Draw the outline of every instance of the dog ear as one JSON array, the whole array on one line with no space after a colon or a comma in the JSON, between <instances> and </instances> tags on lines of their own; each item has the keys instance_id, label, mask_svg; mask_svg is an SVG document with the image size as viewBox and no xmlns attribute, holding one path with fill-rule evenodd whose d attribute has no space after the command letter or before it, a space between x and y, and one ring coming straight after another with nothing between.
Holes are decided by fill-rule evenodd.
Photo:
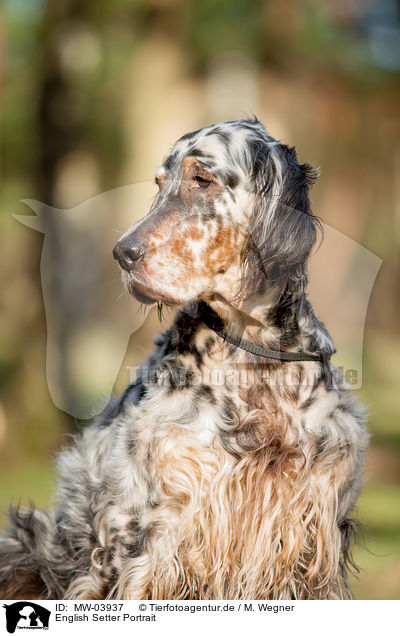
<instances>
[{"instance_id":1,"label":"dog ear","mask_svg":"<svg viewBox=\"0 0 400 636\"><path fill-rule=\"evenodd\" d=\"M259 143L253 149L253 178L255 198L255 206L249 223L248 238L243 260L244 265L243 290L246 296L256 293L272 283L279 288L281 306L290 303L301 294L308 281L307 262L316 240L320 222L312 213L309 198L309 187L314 183L319 173L307 164L298 164L295 149L276 143Z\"/></svg>"}]
</instances>

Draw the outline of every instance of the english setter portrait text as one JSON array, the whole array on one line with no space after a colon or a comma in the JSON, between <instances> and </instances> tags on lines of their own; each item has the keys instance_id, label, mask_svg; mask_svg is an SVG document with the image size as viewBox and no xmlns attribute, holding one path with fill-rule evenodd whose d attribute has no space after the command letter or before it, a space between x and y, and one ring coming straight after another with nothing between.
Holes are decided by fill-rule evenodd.
<instances>
[{"instance_id":1,"label":"english setter portrait text","mask_svg":"<svg viewBox=\"0 0 400 636\"><path fill-rule=\"evenodd\" d=\"M359 494L368 439L364 415L329 359L335 347L324 325L317 318L305 293L308 258L317 238L318 222L310 208L309 189L317 175L308 164L299 164L294 150L274 139L257 119L246 119L204 127L179 139L155 175L160 191L149 213L122 236L114 250L127 290L144 304L156 303L178 308L172 327L155 339L155 350L143 366L140 378L59 456L59 482L56 507L48 512L19 508L10 510L9 526L0 543L0 597L46 599L338 599L351 597L347 579L353 523L350 515Z\"/></svg>"}]
</instances>

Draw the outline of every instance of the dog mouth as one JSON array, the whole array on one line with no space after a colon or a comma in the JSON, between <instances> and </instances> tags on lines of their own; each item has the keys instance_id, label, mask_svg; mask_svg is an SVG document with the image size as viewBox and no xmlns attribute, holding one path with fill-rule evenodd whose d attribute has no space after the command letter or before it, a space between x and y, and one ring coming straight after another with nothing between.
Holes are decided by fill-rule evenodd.
<instances>
[{"instance_id":1,"label":"dog mouth","mask_svg":"<svg viewBox=\"0 0 400 636\"><path fill-rule=\"evenodd\" d=\"M153 304L157 302L157 300L146 295L140 292L139 292L137 288L133 286L130 286L130 293L139 301L144 304Z\"/></svg>"},{"instance_id":2,"label":"dog mouth","mask_svg":"<svg viewBox=\"0 0 400 636\"><path fill-rule=\"evenodd\" d=\"M146 283L140 282L130 274L123 277L124 281L129 293L137 300L142 303L148 305L160 303L170 306L179 306L182 302L168 296L164 293L159 292L155 290Z\"/></svg>"},{"instance_id":3,"label":"dog mouth","mask_svg":"<svg viewBox=\"0 0 400 636\"><path fill-rule=\"evenodd\" d=\"M140 283L131 276L125 276L125 283L127 288L129 292L135 299L144 304L148 304L148 305L157 303L158 299L154 297L153 292L147 287Z\"/></svg>"}]
</instances>

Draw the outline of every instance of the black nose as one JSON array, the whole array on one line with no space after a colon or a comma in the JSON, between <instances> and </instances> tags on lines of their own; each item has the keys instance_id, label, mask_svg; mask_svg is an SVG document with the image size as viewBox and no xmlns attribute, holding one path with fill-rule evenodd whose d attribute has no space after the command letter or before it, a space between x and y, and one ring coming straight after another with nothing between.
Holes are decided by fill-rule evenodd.
<instances>
[{"instance_id":1,"label":"black nose","mask_svg":"<svg viewBox=\"0 0 400 636\"><path fill-rule=\"evenodd\" d=\"M144 253L144 248L142 244L136 241L132 241L132 239L127 239L117 242L114 248L113 253L114 258L119 262L119 264L124 270L129 271L133 268L135 263L143 257Z\"/></svg>"}]
</instances>

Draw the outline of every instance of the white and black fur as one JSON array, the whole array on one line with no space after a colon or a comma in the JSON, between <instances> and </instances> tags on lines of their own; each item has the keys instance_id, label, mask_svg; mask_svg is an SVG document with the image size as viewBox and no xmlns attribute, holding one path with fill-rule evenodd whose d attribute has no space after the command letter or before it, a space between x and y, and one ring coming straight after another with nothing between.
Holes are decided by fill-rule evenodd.
<instances>
[{"instance_id":1,"label":"white and black fur","mask_svg":"<svg viewBox=\"0 0 400 636\"><path fill-rule=\"evenodd\" d=\"M329 390L321 363L266 360L229 344L215 332L223 331L238 339L282 351L332 354L334 346L325 326L317 319L305 292L308 258L317 238L318 222L311 212L308 191L317 174L306 164L299 164L294 150L276 141L256 118L208 126L180 138L155 176L160 190L150 213L123 236L114 250L129 291L144 303L156 302L180 307L172 327L155 339L156 349L144 366L141 377L60 455L57 506L49 512L13 508L10 513L10 524L0 543L0 598L240 599L338 599L351 597L347 579L353 521L350 515L359 494L368 439L363 409L354 400L332 364L332 386Z\"/></svg>"}]
</instances>

